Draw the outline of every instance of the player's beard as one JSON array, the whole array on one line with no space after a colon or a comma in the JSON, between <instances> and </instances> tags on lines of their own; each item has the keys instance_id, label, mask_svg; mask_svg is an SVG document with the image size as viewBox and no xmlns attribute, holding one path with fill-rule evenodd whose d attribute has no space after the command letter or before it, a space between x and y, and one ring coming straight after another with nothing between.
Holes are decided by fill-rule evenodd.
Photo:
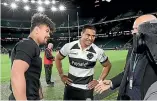
<instances>
[{"instance_id":1,"label":"player's beard","mask_svg":"<svg viewBox=\"0 0 157 101\"><path fill-rule=\"evenodd\" d=\"M92 41L88 40L86 40L86 45L89 46L93 43Z\"/></svg>"},{"instance_id":2,"label":"player's beard","mask_svg":"<svg viewBox=\"0 0 157 101\"><path fill-rule=\"evenodd\" d=\"M47 44L49 39L51 39L49 37L45 37L44 40L43 44Z\"/></svg>"}]
</instances>

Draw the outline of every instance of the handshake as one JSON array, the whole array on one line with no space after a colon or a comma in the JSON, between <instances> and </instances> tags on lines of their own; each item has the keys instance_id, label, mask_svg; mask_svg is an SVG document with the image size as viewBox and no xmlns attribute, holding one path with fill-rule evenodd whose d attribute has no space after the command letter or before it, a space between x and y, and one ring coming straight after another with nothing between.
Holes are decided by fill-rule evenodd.
<instances>
[{"instance_id":1,"label":"handshake","mask_svg":"<svg viewBox=\"0 0 157 101\"><path fill-rule=\"evenodd\" d=\"M103 80L99 81L99 82L95 87L94 91L100 94L105 91L111 88L112 86L112 81L110 80L104 80L102 81Z\"/></svg>"}]
</instances>

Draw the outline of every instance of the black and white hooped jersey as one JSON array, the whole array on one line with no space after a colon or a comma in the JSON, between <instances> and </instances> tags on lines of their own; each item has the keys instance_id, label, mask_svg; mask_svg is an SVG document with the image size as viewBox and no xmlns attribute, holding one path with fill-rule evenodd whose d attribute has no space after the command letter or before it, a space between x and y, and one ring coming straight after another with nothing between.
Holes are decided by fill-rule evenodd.
<instances>
[{"instance_id":1,"label":"black and white hooped jersey","mask_svg":"<svg viewBox=\"0 0 157 101\"><path fill-rule=\"evenodd\" d=\"M108 60L107 56L105 56L104 52L105 51L101 49L94 44L92 44L88 47L86 49L82 50L79 40L69 43L65 44L61 49L60 51L59 51L62 56L68 56L69 58L69 63L70 65L69 70L68 77L73 81L71 86L78 88L84 89L88 89L87 86L88 83L93 80L94 71L94 67L96 64L97 59L102 64Z\"/></svg>"}]
</instances>

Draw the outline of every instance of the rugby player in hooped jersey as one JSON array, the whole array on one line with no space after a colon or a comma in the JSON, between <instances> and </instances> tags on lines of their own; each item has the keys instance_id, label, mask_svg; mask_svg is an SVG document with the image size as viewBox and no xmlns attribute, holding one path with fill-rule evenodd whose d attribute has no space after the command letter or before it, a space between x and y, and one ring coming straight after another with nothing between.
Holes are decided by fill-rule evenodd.
<instances>
[{"instance_id":1,"label":"rugby player in hooped jersey","mask_svg":"<svg viewBox=\"0 0 157 101\"><path fill-rule=\"evenodd\" d=\"M94 44L93 43L95 39L96 35L96 30L94 26L90 25L86 25L82 30L81 34L81 38L79 40L71 42L66 44L61 48L57 54L55 59L56 65L57 68L61 79L64 84L66 85L64 91L64 100L84 100L89 99L93 100L93 90L95 86L100 82L98 81L104 80L105 78L108 74L110 70L111 66L111 64L108 58L104 53L104 50L99 48L99 47ZM94 80L93 78L94 72L94 68L98 59L101 64L102 64L103 68L102 72L99 78L99 80ZM61 61L67 56L68 56L70 65L68 75L63 74L62 65Z\"/></svg>"}]
</instances>

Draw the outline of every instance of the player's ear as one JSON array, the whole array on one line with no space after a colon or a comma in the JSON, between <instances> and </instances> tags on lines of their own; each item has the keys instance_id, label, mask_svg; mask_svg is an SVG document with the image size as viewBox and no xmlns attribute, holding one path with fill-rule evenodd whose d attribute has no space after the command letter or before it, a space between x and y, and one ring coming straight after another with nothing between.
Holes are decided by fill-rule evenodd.
<instances>
[{"instance_id":1,"label":"player's ear","mask_svg":"<svg viewBox=\"0 0 157 101\"><path fill-rule=\"evenodd\" d=\"M39 27L37 25L34 29L34 30L37 34L39 31Z\"/></svg>"},{"instance_id":2,"label":"player's ear","mask_svg":"<svg viewBox=\"0 0 157 101\"><path fill-rule=\"evenodd\" d=\"M83 34L83 32L81 32L81 37Z\"/></svg>"}]
</instances>

